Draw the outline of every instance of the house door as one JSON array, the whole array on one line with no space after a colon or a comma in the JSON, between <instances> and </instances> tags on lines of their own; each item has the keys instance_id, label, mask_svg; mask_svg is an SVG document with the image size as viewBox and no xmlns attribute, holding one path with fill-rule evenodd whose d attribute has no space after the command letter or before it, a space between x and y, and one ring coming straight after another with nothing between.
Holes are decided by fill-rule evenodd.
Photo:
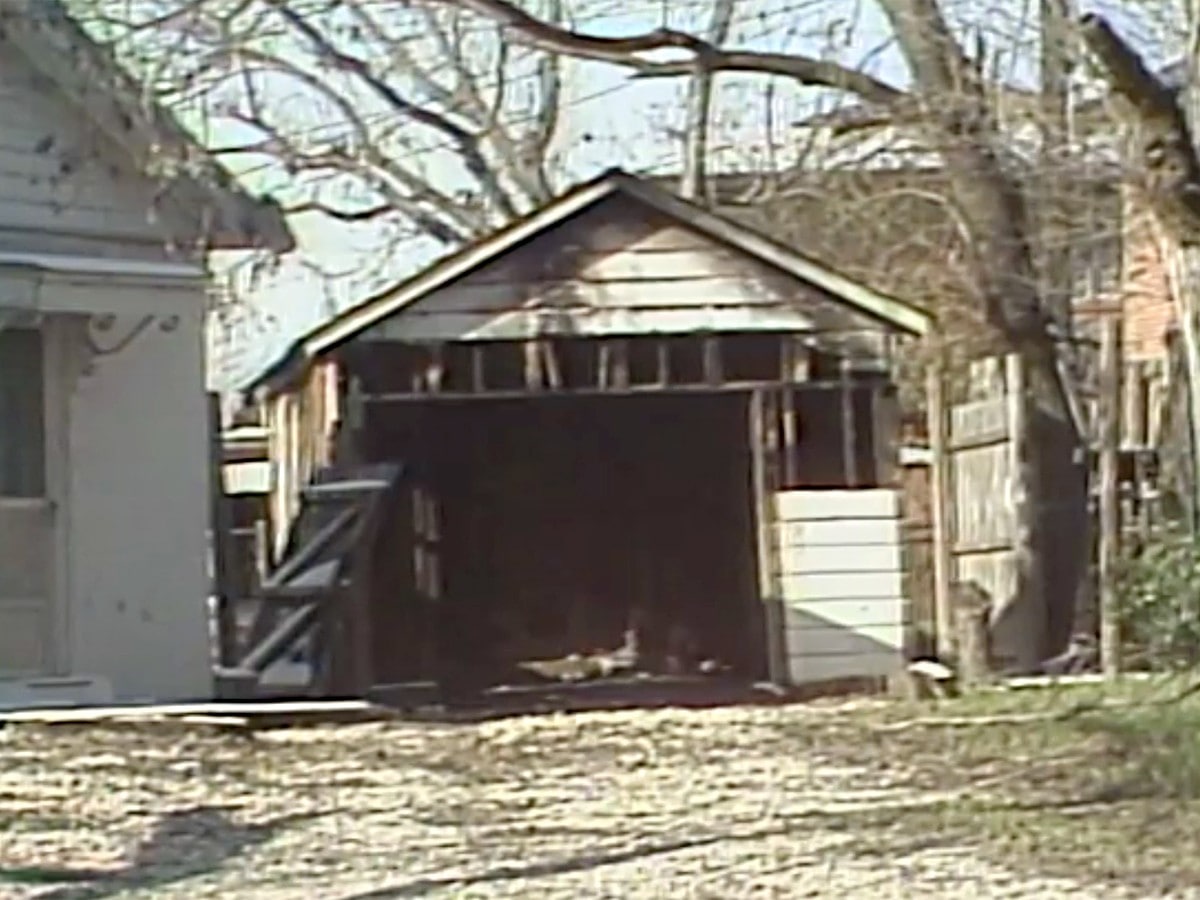
<instances>
[{"instance_id":1,"label":"house door","mask_svg":"<svg viewBox=\"0 0 1200 900\"><path fill-rule=\"evenodd\" d=\"M33 328L5 328L0 322L0 675L45 673L51 668L54 630L52 572L54 540L54 508L47 491L46 388L46 355L43 331Z\"/></svg>"}]
</instances>

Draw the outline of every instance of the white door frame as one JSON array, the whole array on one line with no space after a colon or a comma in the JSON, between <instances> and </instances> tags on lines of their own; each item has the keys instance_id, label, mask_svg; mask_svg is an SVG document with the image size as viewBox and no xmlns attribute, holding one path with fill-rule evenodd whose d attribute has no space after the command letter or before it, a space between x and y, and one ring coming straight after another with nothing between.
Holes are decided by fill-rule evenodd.
<instances>
[{"instance_id":1,"label":"white door frame","mask_svg":"<svg viewBox=\"0 0 1200 900\"><path fill-rule=\"evenodd\" d=\"M0 507L30 513L39 513L49 519L47 558L48 569L45 573L45 607L39 621L43 651L42 671L28 674L60 674L67 670L67 646L64 642L66 624L65 553L66 528L63 501L66 495L66 409L63 377L62 328L60 317L42 317L28 327L39 332L42 345L42 391L44 490L41 497L0 497Z\"/></svg>"},{"instance_id":2,"label":"white door frame","mask_svg":"<svg viewBox=\"0 0 1200 900\"><path fill-rule=\"evenodd\" d=\"M49 665L52 674L65 675L71 672L71 599L69 538L70 534L70 400L76 383L77 355L84 350L77 339L77 326L84 324L76 317L60 314L47 316L42 323L44 346L44 387L46 499L53 515L50 582L51 598Z\"/></svg>"}]
</instances>

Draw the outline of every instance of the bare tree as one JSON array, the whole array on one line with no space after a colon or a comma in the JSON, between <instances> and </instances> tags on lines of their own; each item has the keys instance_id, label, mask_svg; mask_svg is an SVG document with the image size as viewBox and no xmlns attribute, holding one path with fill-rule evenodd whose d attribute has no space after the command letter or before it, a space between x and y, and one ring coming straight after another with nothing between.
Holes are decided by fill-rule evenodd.
<instances>
[{"instance_id":1,"label":"bare tree","mask_svg":"<svg viewBox=\"0 0 1200 900\"><path fill-rule=\"evenodd\" d=\"M878 0L894 45L908 68L908 80L895 84L827 57L726 48L736 7L730 0L713 0L704 34L665 27L630 37L596 36L580 20L569 26L562 0L431 0L402 4L354 0L100 0L80 10L140 67L148 85L184 108L196 98L238 126L245 139L221 150L241 157L266 158L288 177L281 187L297 215L322 215L351 227L368 222L388 236L390 250L416 236L453 248L547 201L565 181L554 146L564 110L564 60L593 60L625 68L640 79L688 79L682 190L697 198L711 179L713 80L728 73L760 76L851 98L867 119L906 131L938 163L935 180L918 175L887 187L886 200L920 212L930 225L897 244L858 240L867 256L848 260L845 238L820 251L820 227L796 235L808 249L878 285L936 303L952 336L983 331L991 344L1023 355L1032 376L1029 403L1052 410L1076 431L1074 437L1026 461L1028 482L1043 484L1048 470L1068 471L1083 440L1078 407L1062 355L1061 278L1046 279L1046 267L1063 266L1061 255L1046 252L1047 233L1065 246L1074 236L1064 227L1048 228L1029 198L1030 166L1012 147L1022 119L1043 123L1044 144L1070 144L1062 121L1069 56L1081 32L1101 59L1114 89L1127 96L1158 142L1149 142L1142 161L1164 219L1176 235L1191 235L1197 167L1176 101L1130 79L1130 63L1102 50L1122 43L1094 16L1073 24L1063 3L1048 3L1043 28L1061 52L1044 53L1050 98L1011 87L998 61L1018 55L1012 35L959 27L939 0ZM879 220L880 192L866 186L849 205L824 169L810 174L763 172L745 192L816 197L828 220L837 218L845 234ZM1039 593L1043 561L1027 550L1019 565L1025 593ZM1018 545L1031 549L1038 516L1027 510ZM1043 170L1038 188L1064 180Z\"/></svg>"}]
</instances>

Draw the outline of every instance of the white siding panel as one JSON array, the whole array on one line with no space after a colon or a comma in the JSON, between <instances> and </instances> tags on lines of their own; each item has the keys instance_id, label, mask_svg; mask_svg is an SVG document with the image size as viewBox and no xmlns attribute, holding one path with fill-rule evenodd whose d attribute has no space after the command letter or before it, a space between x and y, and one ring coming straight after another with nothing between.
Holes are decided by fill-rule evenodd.
<instances>
[{"instance_id":1,"label":"white siding panel","mask_svg":"<svg viewBox=\"0 0 1200 900\"><path fill-rule=\"evenodd\" d=\"M794 656L789 659L789 674L793 684L801 684L852 678L883 678L899 672L903 666L899 653L882 653L823 656Z\"/></svg>"},{"instance_id":2,"label":"white siding panel","mask_svg":"<svg viewBox=\"0 0 1200 900\"><path fill-rule=\"evenodd\" d=\"M853 629L903 624L904 603L900 597L888 598L846 598L833 600L791 601L785 606L784 627L791 631L809 628L836 627L846 629Z\"/></svg>"},{"instance_id":3,"label":"white siding panel","mask_svg":"<svg viewBox=\"0 0 1200 900\"><path fill-rule=\"evenodd\" d=\"M898 543L880 543L864 545L784 545L779 548L780 565L783 576L825 572L830 573L899 573L901 569L901 553Z\"/></svg>"},{"instance_id":4,"label":"white siding panel","mask_svg":"<svg viewBox=\"0 0 1200 900\"><path fill-rule=\"evenodd\" d=\"M808 573L782 576L782 595L785 600L801 602L813 602L846 599L888 599L902 596L900 571L868 572L835 572Z\"/></svg>"},{"instance_id":5,"label":"white siding panel","mask_svg":"<svg viewBox=\"0 0 1200 900\"><path fill-rule=\"evenodd\" d=\"M425 301L421 306L443 313L495 312L533 306L545 307L550 310L599 308L628 309L779 305L787 302L788 296L766 286L757 278L734 275L667 280L658 279L620 280L569 280L539 283L530 281L500 284L465 284L446 288L439 292L436 300ZM421 314L414 308L413 315Z\"/></svg>"},{"instance_id":6,"label":"white siding panel","mask_svg":"<svg viewBox=\"0 0 1200 900\"><path fill-rule=\"evenodd\" d=\"M898 496L894 490L860 490L785 491L776 495L776 515L778 520L786 522L795 521L817 522L822 521L869 520L877 519L892 520L898 517Z\"/></svg>"},{"instance_id":7,"label":"white siding panel","mask_svg":"<svg viewBox=\"0 0 1200 900\"><path fill-rule=\"evenodd\" d=\"M860 654L871 655L896 652L902 648L905 632L901 625L893 623L884 625L871 625L861 626L853 630L831 627L813 627L789 629L788 636L789 645L800 649L805 656L831 656Z\"/></svg>"},{"instance_id":8,"label":"white siding panel","mask_svg":"<svg viewBox=\"0 0 1200 900\"><path fill-rule=\"evenodd\" d=\"M783 521L776 529L776 562L783 610L782 623L790 678L798 684L850 677L880 677L898 670L902 662L906 606L901 590L900 533L896 492L885 490L854 491L789 491L774 496L775 511Z\"/></svg>"},{"instance_id":9,"label":"white siding panel","mask_svg":"<svg viewBox=\"0 0 1200 900\"><path fill-rule=\"evenodd\" d=\"M858 548L889 545L895 542L895 521L887 519L832 519L824 521L801 521L780 523L775 530L781 547L825 547Z\"/></svg>"}]
</instances>

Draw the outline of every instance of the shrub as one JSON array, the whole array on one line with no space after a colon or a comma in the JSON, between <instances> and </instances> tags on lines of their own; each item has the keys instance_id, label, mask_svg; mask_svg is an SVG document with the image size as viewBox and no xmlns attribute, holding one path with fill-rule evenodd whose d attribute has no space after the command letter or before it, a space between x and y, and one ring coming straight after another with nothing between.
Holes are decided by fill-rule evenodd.
<instances>
[{"instance_id":1,"label":"shrub","mask_svg":"<svg viewBox=\"0 0 1200 900\"><path fill-rule=\"evenodd\" d=\"M1146 544L1122 561L1118 574L1117 587L1121 613L1121 632L1129 660L1147 663L1156 668L1190 668L1200 663L1200 541L1182 529L1165 529L1151 538Z\"/></svg>"}]
</instances>

